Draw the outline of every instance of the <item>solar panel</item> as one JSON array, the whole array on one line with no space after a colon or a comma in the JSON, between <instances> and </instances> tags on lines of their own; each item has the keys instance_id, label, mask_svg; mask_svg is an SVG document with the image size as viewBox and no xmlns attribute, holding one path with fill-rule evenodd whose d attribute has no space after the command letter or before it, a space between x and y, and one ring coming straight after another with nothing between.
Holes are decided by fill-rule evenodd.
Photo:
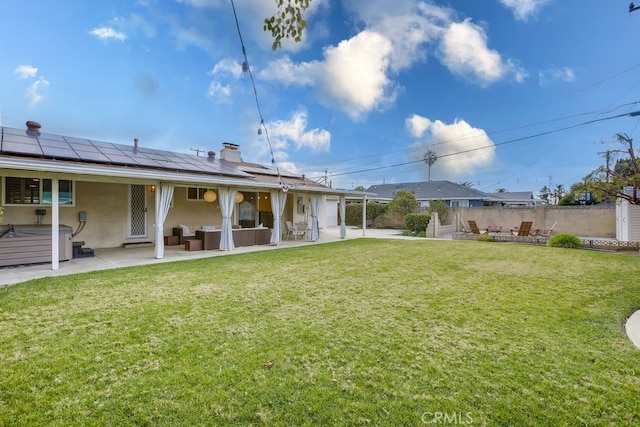
<instances>
[{"instance_id":1,"label":"solar panel","mask_svg":"<svg viewBox=\"0 0 640 427\"><path fill-rule=\"evenodd\" d=\"M94 163L98 163L166 169L176 171L195 172L248 178L252 178L252 175L240 169L236 164L218 160L211 161L197 156L144 147L135 148L131 145L117 144L101 141L42 133L18 129L2 127L2 140L0 146L0 152L9 154L18 155L44 157L54 159L64 159Z\"/></svg>"}]
</instances>

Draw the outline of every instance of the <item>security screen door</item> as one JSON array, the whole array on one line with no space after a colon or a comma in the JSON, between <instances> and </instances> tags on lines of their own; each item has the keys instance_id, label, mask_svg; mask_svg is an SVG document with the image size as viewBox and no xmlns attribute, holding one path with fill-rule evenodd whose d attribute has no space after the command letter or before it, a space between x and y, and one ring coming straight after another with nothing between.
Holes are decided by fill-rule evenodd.
<instances>
[{"instance_id":1,"label":"security screen door","mask_svg":"<svg viewBox=\"0 0 640 427\"><path fill-rule=\"evenodd\" d=\"M129 218L129 233L128 237L133 238L147 237L147 216L146 193L146 187L143 185L130 185L130 195Z\"/></svg>"}]
</instances>

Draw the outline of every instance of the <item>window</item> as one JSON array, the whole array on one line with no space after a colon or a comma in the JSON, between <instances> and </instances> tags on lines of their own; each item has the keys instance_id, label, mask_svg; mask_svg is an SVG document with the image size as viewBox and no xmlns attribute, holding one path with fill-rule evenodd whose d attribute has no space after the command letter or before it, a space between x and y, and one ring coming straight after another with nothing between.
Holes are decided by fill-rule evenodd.
<instances>
[{"instance_id":1,"label":"window","mask_svg":"<svg viewBox=\"0 0 640 427\"><path fill-rule=\"evenodd\" d=\"M9 177L5 177L4 205L50 205L52 202L52 179L31 178ZM59 180L59 205L73 205L73 182L70 180Z\"/></svg>"},{"instance_id":2,"label":"window","mask_svg":"<svg viewBox=\"0 0 640 427\"><path fill-rule=\"evenodd\" d=\"M469 200L453 200L450 202L450 206L453 207L470 207Z\"/></svg>"},{"instance_id":3,"label":"window","mask_svg":"<svg viewBox=\"0 0 640 427\"><path fill-rule=\"evenodd\" d=\"M187 200L194 201L204 201L204 193L209 190L208 188L194 187L188 187L187 190Z\"/></svg>"}]
</instances>

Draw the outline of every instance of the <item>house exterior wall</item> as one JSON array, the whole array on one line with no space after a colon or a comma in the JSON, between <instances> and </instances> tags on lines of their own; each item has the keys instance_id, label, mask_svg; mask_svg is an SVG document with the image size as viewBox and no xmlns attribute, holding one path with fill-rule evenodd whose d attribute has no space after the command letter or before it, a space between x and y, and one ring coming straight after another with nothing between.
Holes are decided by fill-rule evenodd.
<instances>
[{"instance_id":1,"label":"house exterior wall","mask_svg":"<svg viewBox=\"0 0 640 427\"><path fill-rule=\"evenodd\" d=\"M616 216L615 207L585 206L557 206L543 205L535 207L511 207L451 208L448 217L452 219L454 214L466 223L469 219L477 221L479 227L485 227L489 218L495 220L496 224L502 226L503 231L519 226L522 221L533 221L533 229L548 229L558 220L558 224L553 230L557 232L567 232L578 236L616 238Z\"/></svg>"},{"instance_id":2,"label":"house exterior wall","mask_svg":"<svg viewBox=\"0 0 640 427\"><path fill-rule=\"evenodd\" d=\"M75 232L80 227L79 212L85 212L87 217L86 225L72 241L84 241L84 247L100 249L121 247L124 243L141 242L155 242L155 198L158 192L152 190L148 182L135 184L144 185L146 197L146 235L135 238L129 238L130 183L78 181L70 174L60 178L73 180L74 203L70 206L61 204L59 210L59 223L71 227ZM179 224L192 225L212 225L220 228L222 224L222 216L218 197L212 204L202 200L187 200L187 187L175 186L172 205L163 224L163 236L173 235L173 228ZM52 221L51 205L36 205L23 206L4 205L3 224L36 224L39 218L35 213L35 209L43 209L47 212L42 219L42 225L50 225ZM294 222L311 221L309 194L289 192L281 229L285 230L283 221L290 220ZM326 204L323 196L320 206L319 218L321 227L327 226ZM232 223L237 224L238 209L235 205ZM266 204L262 207L271 211L270 200L260 201ZM34 173L33 177L48 178L48 176ZM0 200L4 200L4 195L0 193ZM8 176L14 176L12 171ZM22 175L32 175L26 172ZM1 180L6 175L0 175ZM297 204L300 197L301 204ZM333 209L337 211L335 204Z\"/></svg>"},{"instance_id":3,"label":"house exterior wall","mask_svg":"<svg viewBox=\"0 0 640 427\"><path fill-rule=\"evenodd\" d=\"M60 206L59 213L59 223L70 226L75 230L79 227L79 211L87 212L87 220L85 228L72 240L77 241L85 241L85 245L91 247L113 247L121 245L127 232L127 224L126 219L128 195L128 186L121 184L111 184L74 181L74 206ZM42 224L51 224L52 220L51 205L15 206L4 206L4 224L33 224L37 222L36 209L43 209L47 212L42 219Z\"/></svg>"}]
</instances>

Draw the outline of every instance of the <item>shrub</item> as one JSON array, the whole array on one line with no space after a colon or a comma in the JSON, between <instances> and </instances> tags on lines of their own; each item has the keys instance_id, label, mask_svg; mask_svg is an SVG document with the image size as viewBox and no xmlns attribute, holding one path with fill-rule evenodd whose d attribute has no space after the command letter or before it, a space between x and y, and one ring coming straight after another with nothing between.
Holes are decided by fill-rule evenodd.
<instances>
[{"instance_id":1,"label":"shrub","mask_svg":"<svg viewBox=\"0 0 640 427\"><path fill-rule=\"evenodd\" d=\"M475 240L482 242L491 242L495 241L495 239L493 235L486 233L485 234L481 234L476 236Z\"/></svg>"},{"instance_id":2,"label":"shrub","mask_svg":"<svg viewBox=\"0 0 640 427\"><path fill-rule=\"evenodd\" d=\"M568 233L559 233L548 240L547 245L552 247L571 248L576 249L581 247L581 240L576 236L572 234Z\"/></svg>"},{"instance_id":3,"label":"shrub","mask_svg":"<svg viewBox=\"0 0 640 427\"><path fill-rule=\"evenodd\" d=\"M354 226L362 226L362 203L351 203L346 205L345 216L345 221L347 225ZM387 205L376 202L367 202L366 211L368 225L369 224L373 223L377 218L383 216L387 209Z\"/></svg>"},{"instance_id":4,"label":"shrub","mask_svg":"<svg viewBox=\"0 0 640 427\"><path fill-rule=\"evenodd\" d=\"M406 228L412 232L416 233L425 232L428 224L432 216L428 214L420 214L410 213L405 216L405 224Z\"/></svg>"},{"instance_id":5,"label":"shrub","mask_svg":"<svg viewBox=\"0 0 640 427\"><path fill-rule=\"evenodd\" d=\"M399 213L403 215L413 212L417 209L418 203L415 196L410 190L396 190L393 195L393 199L388 203L388 209Z\"/></svg>"},{"instance_id":6,"label":"shrub","mask_svg":"<svg viewBox=\"0 0 640 427\"><path fill-rule=\"evenodd\" d=\"M445 202L441 198L436 200L431 200L429 203L428 211L431 215L434 212L438 212L438 216L442 224L447 223L448 209L449 209Z\"/></svg>"}]
</instances>

